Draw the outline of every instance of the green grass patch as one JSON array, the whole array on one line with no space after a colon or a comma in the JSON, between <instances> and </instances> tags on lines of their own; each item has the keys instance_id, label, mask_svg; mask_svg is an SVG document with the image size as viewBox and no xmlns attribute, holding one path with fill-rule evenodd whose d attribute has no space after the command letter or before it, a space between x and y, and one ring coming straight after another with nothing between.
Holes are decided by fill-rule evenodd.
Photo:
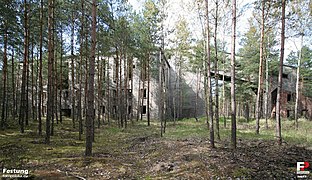
<instances>
[{"instance_id":1,"label":"green grass patch","mask_svg":"<svg viewBox=\"0 0 312 180\"><path fill-rule=\"evenodd\" d=\"M167 138L179 139L188 138L201 138L208 137L209 133L207 126L204 119L199 119L199 121L194 120L196 119L190 118L192 119L185 119L178 121L176 121L174 125L173 122L171 122L167 123L167 125L166 132L164 136Z\"/></svg>"},{"instance_id":2,"label":"green grass patch","mask_svg":"<svg viewBox=\"0 0 312 180\"><path fill-rule=\"evenodd\" d=\"M167 122L166 134L164 136L167 138L179 139L188 138L209 138L209 131L208 126L206 123L206 117L198 119L200 120L196 122L194 118L188 119L184 119L176 121L175 123L171 122ZM312 137L311 132L312 126L312 122L305 119L299 119L299 129L297 130L295 129L294 120L282 119L282 138L286 143L308 147L312 147ZM245 140L275 140L275 126L276 124L275 119L268 119L268 128L266 130L265 119L260 119L260 134L256 134L255 128L256 126L256 122L253 118L247 122L246 119L239 118L237 122L237 138ZM219 123L221 140L225 140L229 141L231 134L231 119L229 118L223 119L225 118L221 117ZM228 127L224 128L224 120L226 120L226 126ZM214 124L215 132L216 134L216 124Z\"/></svg>"},{"instance_id":3,"label":"green grass patch","mask_svg":"<svg viewBox=\"0 0 312 180\"><path fill-rule=\"evenodd\" d=\"M78 128L73 128L71 119L64 119L62 124L55 124L55 134L51 138L51 144L44 144L44 131L42 136L38 136L37 129L38 122L31 121L24 134L19 132L19 127L15 126L10 126L10 128L0 132L0 161L4 167L8 167L18 168L33 164L40 166L51 165L55 165L64 167L71 166L84 168L85 166L99 168L103 165L115 164L117 168L124 166L123 161L118 159L123 153L137 153L132 150L133 145L142 145L148 139L160 139L160 122L156 120L151 121L151 125L147 126L146 120L140 121L129 122L127 128L120 128L112 121L109 125L105 125L95 131L95 141L93 145L93 149L94 157L87 159L84 157L85 145L85 133L82 140L78 140ZM163 139L176 140L193 139L191 138L209 140L209 130L204 116L197 121L193 118L167 122L166 132ZM308 147L312 147L312 122L304 119L299 119L299 130L296 130L292 120L282 119L282 132L283 140L290 144L298 145ZM255 132L255 126L256 122L251 119L248 123L244 118L237 121L237 138L249 142L253 142L253 140L260 140L269 141L275 139L275 120L268 120L268 129L265 128L265 120L261 119L260 124L261 127L259 136ZM218 141L218 146L225 146L225 142L230 142L231 130L231 119L220 117L220 133L221 141ZM148 154L149 159L156 159L165 152L155 149ZM250 173L248 169L237 169L233 175L237 177L241 177ZM138 167L144 167L144 163L138 162ZM225 120L228 127L222 126ZM43 122L43 130L46 126ZM121 168L122 173L125 170ZM130 164L130 161L125 164Z\"/></svg>"}]
</instances>

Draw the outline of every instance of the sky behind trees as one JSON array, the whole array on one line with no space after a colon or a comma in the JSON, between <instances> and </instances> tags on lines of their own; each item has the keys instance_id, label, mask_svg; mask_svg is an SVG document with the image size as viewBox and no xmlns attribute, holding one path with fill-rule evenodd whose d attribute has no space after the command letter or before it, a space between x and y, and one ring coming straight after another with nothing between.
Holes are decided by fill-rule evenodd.
<instances>
[{"instance_id":1,"label":"sky behind trees","mask_svg":"<svg viewBox=\"0 0 312 180\"><path fill-rule=\"evenodd\" d=\"M193 39L202 39L202 26L204 26L204 17L199 18L198 5L199 0L169 0L167 5L167 9L168 17L165 26L172 30L175 28L176 23L179 19L183 18L187 21L190 32ZM243 46L240 45L241 39L249 29L248 19L253 17L252 10L253 12L253 4L256 0L237 0L237 9L239 9L237 20L237 36L238 40L236 41L237 51ZM291 51L297 51L301 48L300 45L300 37L288 37L285 41L285 60ZM230 20L226 26L219 26L219 31L218 38L227 42L227 51L230 51L230 38L231 34L230 30L231 24ZM128 3L132 6L135 11L140 12L143 8L144 0L128 0ZM302 44L311 47L311 40L308 40ZM174 38L174 32L167 38L170 39ZM228 19L232 15L230 14L230 8L228 11ZM215 6L214 5L214 1L211 1L211 7ZM279 39L279 36L276 36L277 40ZM203 6L199 8L204 8Z\"/></svg>"}]
</instances>

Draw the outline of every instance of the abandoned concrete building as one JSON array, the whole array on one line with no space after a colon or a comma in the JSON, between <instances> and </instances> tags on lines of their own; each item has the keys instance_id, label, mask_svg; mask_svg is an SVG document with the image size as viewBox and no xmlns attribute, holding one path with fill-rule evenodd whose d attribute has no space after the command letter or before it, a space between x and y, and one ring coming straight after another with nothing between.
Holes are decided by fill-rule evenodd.
<instances>
[{"instance_id":1,"label":"abandoned concrete building","mask_svg":"<svg viewBox=\"0 0 312 180\"><path fill-rule=\"evenodd\" d=\"M170 119L176 118L199 117L205 115L204 94L204 88L198 83L203 84L201 80L197 80L198 77L193 73L187 73L180 77L178 77L177 68L169 63L170 60L166 59L164 55L160 61L159 53L151 57L150 61L152 61L156 64L153 68L142 70L144 66L137 58L130 61L132 65L128 65L128 73L124 73L123 68L119 69L117 67L120 62L122 68L124 65L122 61L117 62L115 57L99 57L97 63L99 62L106 63L106 73L104 79L101 80L102 84L102 93L100 96L97 90L99 86L98 82L98 71L96 71L95 78L95 95L96 99L95 106L95 113L106 118L109 116L113 118L117 116L118 110L122 109L127 111L129 117L134 119L138 117L145 119L147 118L148 112L151 119L158 119L159 115L160 91L163 92L164 109L163 109L165 118ZM79 84L75 83L75 87L72 87L71 64L68 60L67 65L69 70L68 73L68 89L63 89L62 110L65 115L70 116L72 107L72 90L75 89L75 96L78 97L78 91L84 92L84 85L79 91ZM163 71L162 80L162 86L159 81L159 70L162 66ZM150 70L150 79L147 78L148 75L147 70ZM123 93L124 89L126 89L127 94ZM123 79L118 81L117 78ZM74 64L75 68L78 64ZM122 90L118 92L118 88ZM75 103L77 107L77 99ZM125 103L128 107L124 107Z\"/></svg>"},{"instance_id":2,"label":"abandoned concrete building","mask_svg":"<svg viewBox=\"0 0 312 180\"><path fill-rule=\"evenodd\" d=\"M122 107L128 114L130 119L141 118L146 119L149 113L150 119L159 119L159 114L160 90L164 94L163 98L164 104L164 114L167 119L198 117L205 116L205 102L204 77L197 73L191 72L185 72L179 75L179 68L176 64L177 59L173 56L169 59L163 58L160 62L159 53L151 57L150 61L154 63L154 67L150 69L146 69L142 71L142 65L139 60L133 59L128 67L128 73L120 72L115 68L118 64L115 57L99 57L97 63L100 62L105 66L103 72L96 71L95 78L95 113L103 118L112 117L116 117L118 110ZM296 68L284 65L283 82L281 96L281 116L284 118L292 118L294 115L295 100ZM84 95L84 84L80 90L79 85L76 81L74 87L72 87L71 70L71 62L69 60L63 64L68 68L67 73L68 79L65 83L67 88L63 88L62 92L61 109L64 116L71 116L72 110L73 88L75 92L74 96L77 98L80 91ZM277 93L277 76L269 76L268 110L271 118L275 118L275 108ZM312 119L312 97L308 97L303 94L302 89L299 98L299 117L304 117L308 119ZM47 93L45 84L43 92L43 103L42 114L46 115ZM161 66L163 70L162 78L163 84L159 84L159 70ZM116 81L119 75L123 79L127 78L126 85L124 81ZM125 93L118 98L118 93L123 92L125 88L127 93ZM102 83L102 87L101 92L98 91L99 83ZM102 73L106 72L99 81L99 73ZM150 71L150 79L148 82L147 73L148 70ZM76 99L75 106L76 112L78 103ZM122 88L120 92L117 92L118 88ZM86 104L82 98L82 105ZM75 72L75 80L77 77L77 72ZM122 87L119 83L123 83ZM128 107L124 107L125 103ZM76 69L77 64L74 65Z\"/></svg>"},{"instance_id":3,"label":"abandoned concrete building","mask_svg":"<svg viewBox=\"0 0 312 180\"><path fill-rule=\"evenodd\" d=\"M281 117L287 118L294 117L295 104L296 90L296 68L292 66L284 65L282 77L281 103ZM312 119L312 98L304 95L302 89L302 81L300 81L300 88L301 88L299 96L299 100L298 109L299 117L304 117L308 119ZM268 108L270 111L271 117L274 118L276 113L275 110L276 101L277 97L277 77L275 76L271 76L269 80L270 87L269 90L269 99Z\"/></svg>"}]
</instances>

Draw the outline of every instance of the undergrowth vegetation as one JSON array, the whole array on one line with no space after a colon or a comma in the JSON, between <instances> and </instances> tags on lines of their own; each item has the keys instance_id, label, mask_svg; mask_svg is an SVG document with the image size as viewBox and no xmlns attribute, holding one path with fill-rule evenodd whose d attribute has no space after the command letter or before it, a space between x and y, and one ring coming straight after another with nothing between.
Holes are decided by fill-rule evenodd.
<instances>
[{"instance_id":1,"label":"undergrowth vegetation","mask_svg":"<svg viewBox=\"0 0 312 180\"><path fill-rule=\"evenodd\" d=\"M169 123L165 137L170 138L187 138L192 137L209 138L209 131L208 126L206 123L206 118L200 118L198 122L195 121L195 119L184 119L175 123L175 126L173 123ZM297 130L295 129L294 120L283 119L282 124L282 136L285 143L289 143L291 144L312 147L312 138L311 134L312 132L312 122L305 119L299 119L299 129ZM275 120L271 119L268 119L268 129L266 129L265 123L265 119L260 119L260 133L258 136L255 132L255 128L256 124L255 120L251 120L248 122L244 118L238 119L237 128L237 138L241 140L250 140L254 139L261 140L275 140ZM224 119L220 117L220 136L221 140L230 140L231 126L231 120L226 118L226 127L224 127Z\"/></svg>"},{"instance_id":2,"label":"undergrowth vegetation","mask_svg":"<svg viewBox=\"0 0 312 180\"><path fill-rule=\"evenodd\" d=\"M0 132L0 166L13 168L22 167L30 168L33 175L42 177L44 172L50 169L75 172L86 177L99 175L101 177L119 177L103 173L99 169L104 168L108 170L114 167L117 174L128 173L129 169L135 158L135 167L132 168L138 177L149 178L141 169L146 169L146 162L139 158L140 154L147 148L145 142L149 142L148 148L150 149L144 157L149 162L155 160L156 163L166 153L165 149L159 148L156 142L168 142L170 147L170 142L177 142L190 141L194 144L204 142L209 142L209 130L205 118L201 118L197 121L192 119L185 119L174 122L171 121L167 122L166 132L162 138L160 136L160 125L158 121L152 121L151 126L147 126L147 122L143 121L136 121L130 122L127 129L119 129L114 121L108 124L102 125L100 129L95 129L95 140L93 158L84 158L85 143L83 135L83 140L78 140L78 129L73 129L71 119L65 119L62 124L55 124L55 132L51 139L51 145L44 144L44 136L38 136L37 131L37 122L31 122L24 134L20 134L18 127L12 127L6 130ZM255 121L251 120L248 122L242 118L238 123L238 147L241 148L255 141L259 142L266 141L274 142L275 132L275 120L268 120L268 129L265 128L265 120L261 120L260 136L255 133ZM311 134L312 122L304 119L299 119L299 130L295 130L294 121L285 119L282 122L282 133L284 145L294 145L312 149L312 138ZM223 118L220 119L220 135L221 139L216 141L217 148L229 148L231 128L230 119L226 119L227 123L227 127L223 127ZM248 170L239 169L232 173L239 174ZM98 169L99 172L89 172L89 168ZM205 146L209 147L209 143ZM138 150L139 147L143 149Z\"/></svg>"}]
</instances>

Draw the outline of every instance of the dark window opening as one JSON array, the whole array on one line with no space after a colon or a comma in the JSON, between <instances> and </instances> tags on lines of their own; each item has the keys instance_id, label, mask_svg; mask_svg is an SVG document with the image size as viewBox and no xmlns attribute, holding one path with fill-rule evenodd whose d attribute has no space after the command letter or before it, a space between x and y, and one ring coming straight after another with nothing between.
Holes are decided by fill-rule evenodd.
<instances>
[{"instance_id":1,"label":"dark window opening","mask_svg":"<svg viewBox=\"0 0 312 180\"><path fill-rule=\"evenodd\" d=\"M147 97L147 89L141 89L141 94L144 99L148 98Z\"/></svg>"},{"instance_id":2,"label":"dark window opening","mask_svg":"<svg viewBox=\"0 0 312 180\"><path fill-rule=\"evenodd\" d=\"M133 73L133 69L129 68L128 72L128 76L129 80L132 80Z\"/></svg>"},{"instance_id":3,"label":"dark window opening","mask_svg":"<svg viewBox=\"0 0 312 180\"><path fill-rule=\"evenodd\" d=\"M141 106L141 112L142 114L146 114L146 106L144 105L145 106Z\"/></svg>"},{"instance_id":4,"label":"dark window opening","mask_svg":"<svg viewBox=\"0 0 312 180\"><path fill-rule=\"evenodd\" d=\"M290 110L287 110L287 118L291 117L290 116Z\"/></svg>"},{"instance_id":5,"label":"dark window opening","mask_svg":"<svg viewBox=\"0 0 312 180\"><path fill-rule=\"evenodd\" d=\"M277 94L277 87L273 92L272 90L271 97L271 102L273 105L276 104ZM273 107L272 106L272 108L273 108Z\"/></svg>"},{"instance_id":6,"label":"dark window opening","mask_svg":"<svg viewBox=\"0 0 312 180\"><path fill-rule=\"evenodd\" d=\"M105 106L101 106L102 112L103 115L105 112Z\"/></svg>"},{"instance_id":7,"label":"dark window opening","mask_svg":"<svg viewBox=\"0 0 312 180\"><path fill-rule=\"evenodd\" d=\"M131 114L132 108L132 106L128 106L128 114Z\"/></svg>"},{"instance_id":8,"label":"dark window opening","mask_svg":"<svg viewBox=\"0 0 312 180\"><path fill-rule=\"evenodd\" d=\"M71 109L61 109L62 116L71 117Z\"/></svg>"},{"instance_id":9,"label":"dark window opening","mask_svg":"<svg viewBox=\"0 0 312 180\"><path fill-rule=\"evenodd\" d=\"M137 66L133 65L133 69Z\"/></svg>"},{"instance_id":10,"label":"dark window opening","mask_svg":"<svg viewBox=\"0 0 312 180\"><path fill-rule=\"evenodd\" d=\"M289 79L288 78L288 74L284 74L283 72L282 77L283 78Z\"/></svg>"},{"instance_id":11,"label":"dark window opening","mask_svg":"<svg viewBox=\"0 0 312 180\"><path fill-rule=\"evenodd\" d=\"M287 94L287 102L290 102L291 100L291 94Z\"/></svg>"}]
</instances>

